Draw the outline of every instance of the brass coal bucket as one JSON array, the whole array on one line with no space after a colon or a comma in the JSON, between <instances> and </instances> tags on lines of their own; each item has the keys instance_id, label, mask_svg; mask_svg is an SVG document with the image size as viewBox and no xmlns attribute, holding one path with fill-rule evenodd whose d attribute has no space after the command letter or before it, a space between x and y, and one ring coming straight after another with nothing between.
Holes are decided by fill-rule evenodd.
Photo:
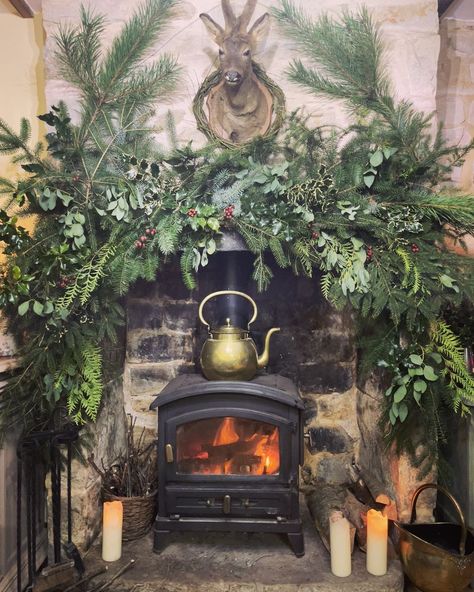
<instances>
[{"instance_id":1,"label":"brass coal bucket","mask_svg":"<svg viewBox=\"0 0 474 592\"><path fill-rule=\"evenodd\" d=\"M411 517L409 525L393 522L399 538L399 553L405 573L413 584L423 592L460 592L466 589L474 575L474 535L467 530L464 516L458 503L450 493L442 487L435 484L424 484L417 489L413 496L411 510ZM460 519L460 524L446 523L441 522L429 524L414 524L416 517L416 502L421 492L429 488L434 488L446 495L455 507Z\"/></svg>"}]
</instances>

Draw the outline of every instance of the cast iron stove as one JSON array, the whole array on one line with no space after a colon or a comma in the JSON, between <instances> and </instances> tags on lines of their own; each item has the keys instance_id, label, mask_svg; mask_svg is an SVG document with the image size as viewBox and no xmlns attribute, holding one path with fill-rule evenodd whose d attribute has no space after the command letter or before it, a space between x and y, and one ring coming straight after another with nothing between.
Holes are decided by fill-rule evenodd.
<instances>
[{"instance_id":1,"label":"cast iron stove","mask_svg":"<svg viewBox=\"0 0 474 592\"><path fill-rule=\"evenodd\" d=\"M175 531L229 531L283 533L287 535L291 547L297 557L304 555L304 543L299 512L299 465L303 463L302 400L296 386L288 379L275 375L262 376L248 382L228 381L208 381L199 375L182 375L170 382L151 405L150 409L159 409L158 420L159 507L154 529L154 552L160 552L166 544L167 535Z\"/></svg>"}]
</instances>

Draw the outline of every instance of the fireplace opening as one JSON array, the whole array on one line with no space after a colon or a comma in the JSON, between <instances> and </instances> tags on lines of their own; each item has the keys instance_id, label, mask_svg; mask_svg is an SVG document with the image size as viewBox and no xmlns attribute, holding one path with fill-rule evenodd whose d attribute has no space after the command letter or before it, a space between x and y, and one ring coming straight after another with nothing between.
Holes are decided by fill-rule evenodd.
<instances>
[{"instance_id":1,"label":"fireplace opening","mask_svg":"<svg viewBox=\"0 0 474 592\"><path fill-rule=\"evenodd\" d=\"M248 475L278 475L280 466L279 437L279 430L277 426L268 423L250 420L245 418L227 416L200 420L183 424L178 427L176 433L177 461L177 472L181 474Z\"/></svg>"}]
</instances>

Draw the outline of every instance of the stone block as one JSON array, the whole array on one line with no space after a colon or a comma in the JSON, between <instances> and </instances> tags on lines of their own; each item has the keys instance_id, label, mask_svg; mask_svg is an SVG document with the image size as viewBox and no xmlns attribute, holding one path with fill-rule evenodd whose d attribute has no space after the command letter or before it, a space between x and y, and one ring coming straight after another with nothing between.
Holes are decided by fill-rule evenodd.
<instances>
[{"instance_id":1,"label":"stone block","mask_svg":"<svg viewBox=\"0 0 474 592\"><path fill-rule=\"evenodd\" d=\"M194 331L199 322L198 317L198 304L193 302L180 303L164 302L162 306L163 323L166 328L172 331L189 332Z\"/></svg>"},{"instance_id":2,"label":"stone block","mask_svg":"<svg viewBox=\"0 0 474 592\"><path fill-rule=\"evenodd\" d=\"M318 411L317 407L317 403L315 399L311 397L307 396L303 398L304 404L303 416L304 424L307 425L309 424L317 418Z\"/></svg>"},{"instance_id":3,"label":"stone block","mask_svg":"<svg viewBox=\"0 0 474 592\"><path fill-rule=\"evenodd\" d=\"M127 354L128 362L154 362L178 360L189 362L193 359L193 338L187 335L177 334L164 334L151 331L137 330L128 333Z\"/></svg>"},{"instance_id":4,"label":"stone block","mask_svg":"<svg viewBox=\"0 0 474 592\"><path fill-rule=\"evenodd\" d=\"M352 449L352 440L344 429L336 426L323 426L319 427L310 427L309 430L310 436L308 448L312 454L323 452L329 452L335 454L346 452Z\"/></svg>"},{"instance_id":5,"label":"stone block","mask_svg":"<svg viewBox=\"0 0 474 592\"><path fill-rule=\"evenodd\" d=\"M348 390L353 386L354 380L354 368L350 365L343 365L336 360L326 361L316 359L314 362L310 362L298 365L297 373L299 385L303 392L324 393L330 393L337 392L342 393Z\"/></svg>"},{"instance_id":6,"label":"stone block","mask_svg":"<svg viewBox=\"0 0 474 592\"><path fill-rule=\"evenodd\" d=\"M114 461L125 448L126 438L126 419L124 411L123 385L121 379L108 384L105 390L97 422L86 427L82 436L82 441L88 444L87 456L93 453L98 465L104 464L106 466ZM101 528L100 478L92 467L81 459L73 459L72 470L73 480L72 484L73 540L81 549L87 549ZM64 497L62 504L67 504Z\"/></svg>"},{"instance_id":7,"label":"stone block","mask_svg":"<svg viewBox=\"0 0 474 592\"><path fill-rule=\"evenodd\" d=\"M132 394L138 393L147 394L158 394L166 384L179 375L187 373L191 373L195 372L195 368L193 364L186 364L179 360L175 361L154 363L148 364L128 364L126 370L129 374L129 388Z\"/></svg>"},{"instance_id":8,"label":"stone block","mask_svg":"<svg viewBox=\"0 0 474 592\"><path fill-rule=\"evenodd\" d=\"M163 325L163 312L161 307L158 302L150 302L133 298L129 298L127 302L127 328L129 332L138 329L142 329L159 330Z\"/></svg>"}]
</instances>

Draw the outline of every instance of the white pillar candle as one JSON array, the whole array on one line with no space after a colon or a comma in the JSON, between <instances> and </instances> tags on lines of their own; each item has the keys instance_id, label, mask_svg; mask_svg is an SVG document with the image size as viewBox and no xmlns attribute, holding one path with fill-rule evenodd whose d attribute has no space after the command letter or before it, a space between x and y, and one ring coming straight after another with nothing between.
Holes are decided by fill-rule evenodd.
<instances>
[{"instance_id":1,"label":"white pillar candle","mask_svg":"<svg viewBox=\"0 0 474 592\"><path fill-rule=\"evenodd\" d=\"M122 544L123 507L121 500L120 501L104 502L103 507L103 524L102 547L102 560L110 562L115 561L121 558Z\"/></svg>"},{"instance_id":2,"label":"white pillar candle","mask_svg":"<svg viewBox=\"0 0 474 592\"><path fill-rule=\"evenodd\" d=\"M372 509L367 512L367 555L366 559L367 570L371 575L381 576L387 573L387 552L388 530L388 518L384 516L381 512Z\"/></svg>"},{"instance_id":3,"label":"white pillar candle","mask_svg":"<svg viewBox=\"0 0 474 592\"><path fill-rule=\"evenodd\" d=\"M329 516L330 536L331 570L334 575L340 577L348 577L351 573L351 547L350 524L340 511L335 511Z\"/></svg>"}]
</instances>

